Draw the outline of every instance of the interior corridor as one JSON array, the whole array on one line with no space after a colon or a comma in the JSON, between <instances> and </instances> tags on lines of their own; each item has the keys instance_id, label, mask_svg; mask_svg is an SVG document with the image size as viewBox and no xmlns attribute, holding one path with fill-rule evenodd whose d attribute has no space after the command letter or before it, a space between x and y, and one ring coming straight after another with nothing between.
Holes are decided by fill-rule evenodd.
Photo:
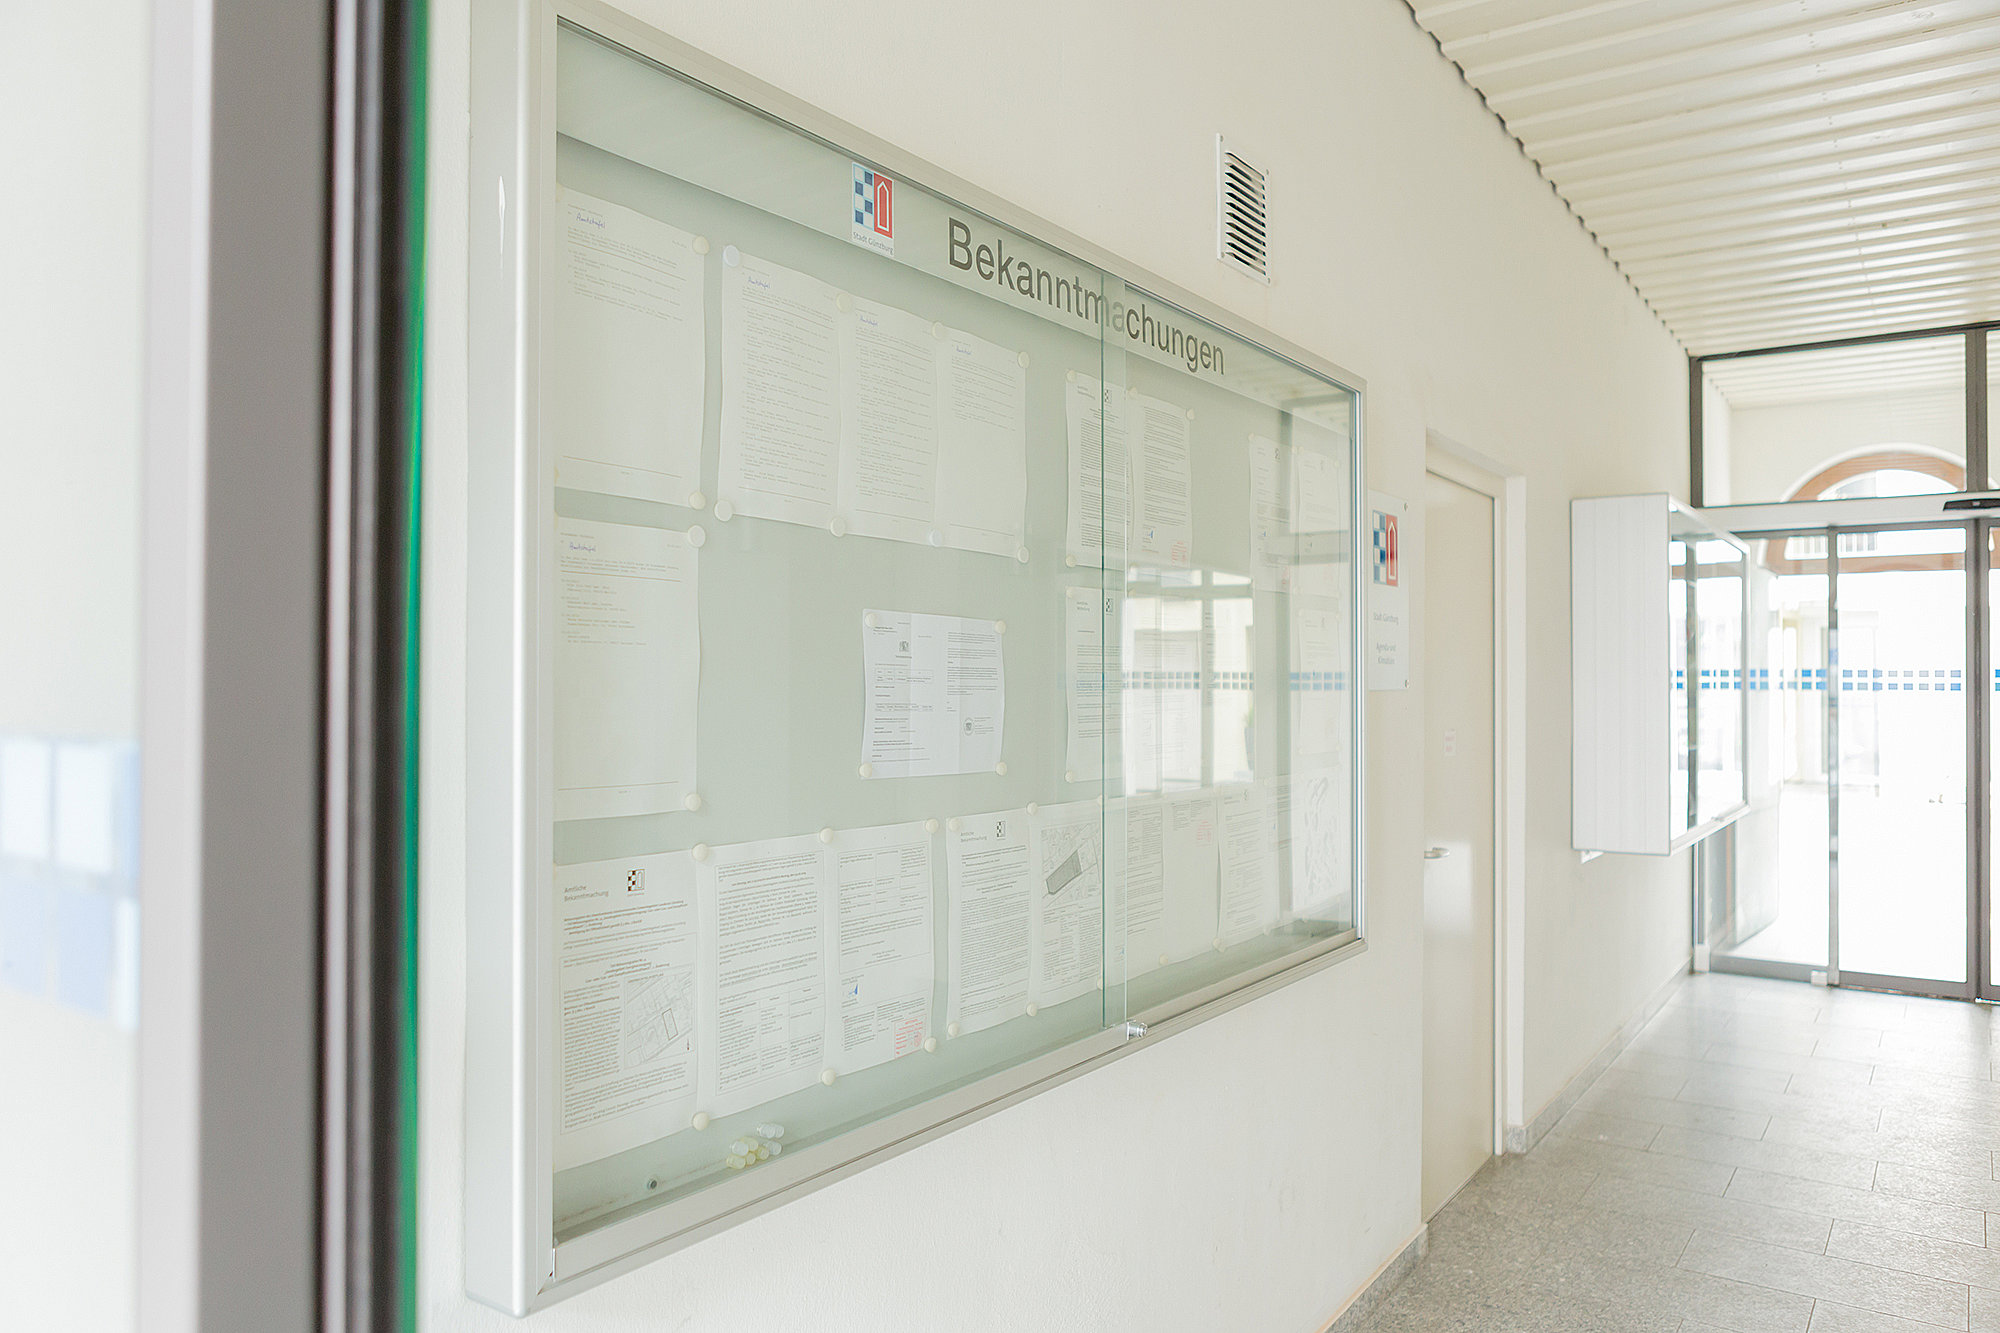
<instances>
[{"instance_id":1,"label":"interior corridor","mask_svg":"<svg viewBox=\"0 0 2000 1333\"><path fill-rule=\"evenodd\" d=\"M1493 1162L1432 1220L1430 1254L1363 1327L1378 1333L1442 1330L1604 1330L1608 1333L1914 1333L1935 1329L2000 1331L2000 1189L1994 1159L2000 1144L2000 1084L1993 1081L1996 1024L1985 1006L1709 974L1691 977L1533 1152Z\"/></svg>"}]
</instances>

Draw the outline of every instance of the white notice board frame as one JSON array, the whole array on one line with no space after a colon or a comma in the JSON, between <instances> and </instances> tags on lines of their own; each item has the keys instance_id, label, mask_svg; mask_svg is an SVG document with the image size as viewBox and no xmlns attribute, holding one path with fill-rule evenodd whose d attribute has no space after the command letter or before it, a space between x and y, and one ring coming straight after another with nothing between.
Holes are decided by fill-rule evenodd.
<instances>
[{"instance_id":1,"label":"white notice board frame","mask_svg":"<svg viewBox=\"0 0 2000 1333\"><path fill-rule=\"evenodd\" d=\"M1351 690L1354 929L1134 1016L1125 1029L1107 1029L689 1196L611 1218L578 1236L555 1233L550 1048L552 804L551 636L543 632L553 588L545 555L554 491L540 446L540 351L548 330L541 290L553 243L543 216L555 182L557 26L566 21L897 178L912 180L1124 280L1129 286L1342 386L1366 403L1360 377L959 179L594 0L516 0L474 7L471 49L469 471L467 486L467 962L465 1242L468 1294L501 1310L521 1316L1082 1073L1140 1043L1185 1028L1365 949L1365 688ZM1353 532L1366 533L1364 412L1356 412L1350 489ZM1349 562L1356 666L1362 663L1367 571L1359 559Z\"/></svg>"}]
</instances>

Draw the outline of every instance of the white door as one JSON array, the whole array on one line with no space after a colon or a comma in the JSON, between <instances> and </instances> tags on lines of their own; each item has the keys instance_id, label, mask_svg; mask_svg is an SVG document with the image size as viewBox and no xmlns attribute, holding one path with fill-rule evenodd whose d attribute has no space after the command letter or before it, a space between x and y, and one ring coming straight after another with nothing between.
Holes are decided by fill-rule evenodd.
<instances>
[{"instance_id":1,"label":"white door","mask_svg":"<svg viewBox=\"0 0 2000 1333\"><path fill-rule=\"evenodd\" d=\"M1491 1156L1494 1134L1494 599L1494 508L1492 498L1435 474L1427 474L1424 555L1425 766L1423 1152L1421 1192L1423 1214L1428 1220Z\"/></svg>"}]
</instances>

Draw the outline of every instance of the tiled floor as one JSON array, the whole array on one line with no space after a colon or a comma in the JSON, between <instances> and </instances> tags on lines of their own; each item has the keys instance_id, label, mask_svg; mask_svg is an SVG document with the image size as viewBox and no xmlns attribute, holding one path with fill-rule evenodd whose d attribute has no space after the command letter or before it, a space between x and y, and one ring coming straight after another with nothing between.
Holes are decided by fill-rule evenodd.
<instances>
[{"instance_id":1,"label":"tiled floor","mask_svg":"<svg viewBox=\"0 0 2000 1333\"><path fill-rule=\"evenodd\" d=\"M1713 975L1690 977L1630 1047L1533 1153L1492 1163L1431 1222L1431 1254L1378 1310L1368 1332L1577 1330L1596 1333L1932 1333L1938 1328L2000 1333L2000 1083L1993 1080L1999 1025L1986 1007Z\"/></svg>"}]
</instances>

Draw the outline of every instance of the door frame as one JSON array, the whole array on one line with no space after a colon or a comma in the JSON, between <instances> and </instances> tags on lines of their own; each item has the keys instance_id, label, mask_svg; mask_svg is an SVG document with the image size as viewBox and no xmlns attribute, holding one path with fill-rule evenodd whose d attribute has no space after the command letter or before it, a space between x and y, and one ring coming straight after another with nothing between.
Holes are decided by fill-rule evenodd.
<instances>
[{"instance_id":1,"label":"door frame","mask_svg":"<svg viewBox=\"0 0 2000 1333\"><path fill-rule=\"evenodd\" d=\"M1527 544L1527 478L1504 462L1433 431L1426 432L1425 470L1490 498L1493 503L1494 715L1493 830L1493 1154L1504 1155L1510 1138L1525 1144L1525 1004L1527 728L1526 614Z\"/></svg>"},{"instance_id":2,"label":"door frame","mask_svg":"<svg viewBox=\"0 0 2000 1333\"><path fill-rule=\"evenodd\" d=\"M1988 540L2000 522L1978 514L1940 514L1938 503L1955 497L1934 495L1875 500L1873 517L1896 521L1840 522L1858 516L1829 506L1853 506L1853 500L1711 509L1705 514L1745 540L1759 541L1823 535L1827 541L1828 606L1832 653L1828 668L1829 809L1827 985L1882 990L1934 998L2000 1000L2000 988L1992 984L1990 911L1992 900L1989 712L1994 683L1987 590ZM1840 660L1839 538L1856 534L1955 528L1965 531L1966 633L1966 980L1961 982L1852 971L1841 966L1839 944L1840 860L1838 849L1840 792L1839 692L1833 670ZM1712 970L1799 980L1819 969L1710 953Z\"/></svg>"}]
</instances>

